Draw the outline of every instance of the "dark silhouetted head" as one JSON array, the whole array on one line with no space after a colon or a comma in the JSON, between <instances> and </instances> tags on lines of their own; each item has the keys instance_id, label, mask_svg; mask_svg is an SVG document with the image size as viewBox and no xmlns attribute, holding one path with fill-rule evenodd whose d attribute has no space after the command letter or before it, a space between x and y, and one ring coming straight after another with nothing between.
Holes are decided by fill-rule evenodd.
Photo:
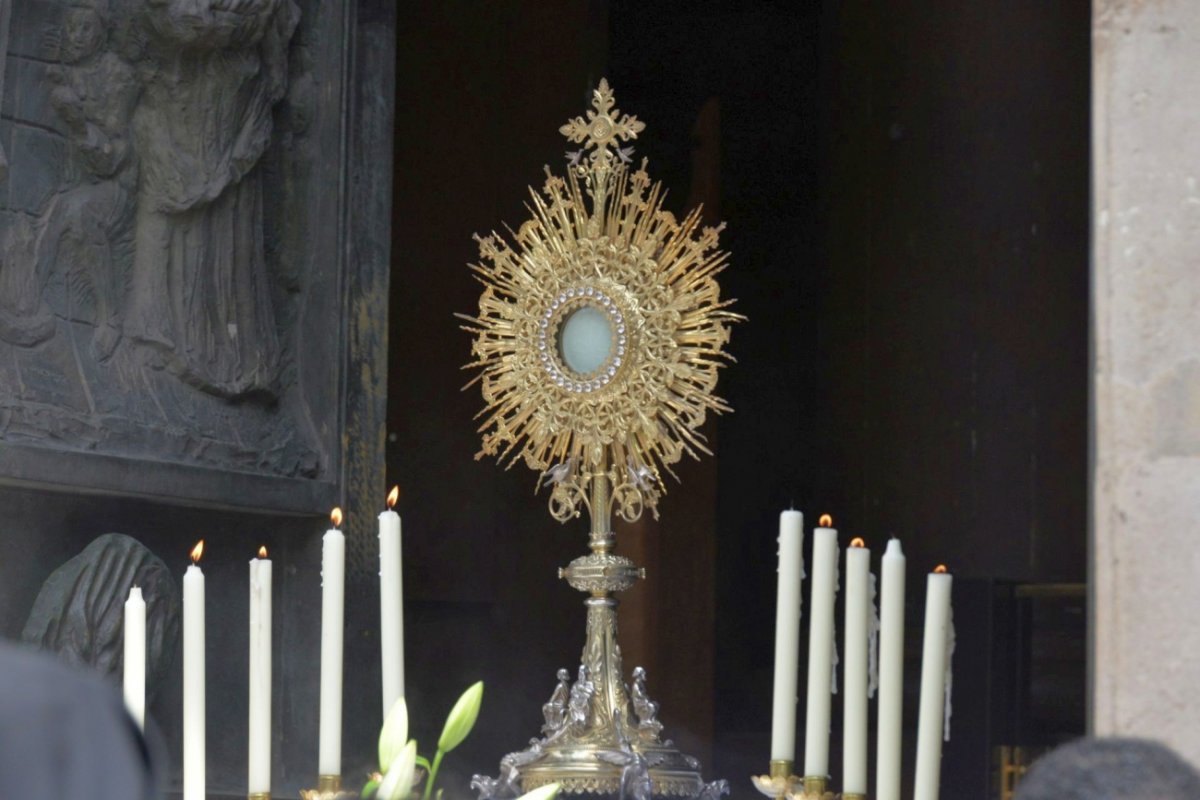
<instances>
[{"instance_id":1,"label":"dark silhouetted head","mask_svg":"<svg viewBox=\"0 0 1200 800\"><path fill-rule=\"evenodd\" d=\"M1166 746L1150 740L1120 738L1081 739L1056 749L1034 763L1017 788L1017 800L1177 800L1200 800L1200 773Z\"/></svg>"}]
</instances>

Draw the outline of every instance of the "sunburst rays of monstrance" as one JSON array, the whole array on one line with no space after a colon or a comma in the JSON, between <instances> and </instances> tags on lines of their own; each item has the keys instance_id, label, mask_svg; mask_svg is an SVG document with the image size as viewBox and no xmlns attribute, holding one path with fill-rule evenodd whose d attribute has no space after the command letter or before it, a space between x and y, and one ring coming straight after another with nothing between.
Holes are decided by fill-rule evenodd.
<instances>
[{"instance_id":1,"label":"sunburst rays of monstrance","mask_svg":"<svg viewBox=\"0 0 1200 800\"><path fill-rule=\"evenodd\" d=\"M474 777L481 800L502 800L550 783L560 783L567 794L610 794L640 800L654 796L717 798L728 791L725 781L703 782L697 760L681 753L665 738L640 667L625 681L617 638L615 593L630 588L645 572L614 551L613 514L633 522L648 508L656 517L664 473L683 457L710 453L700 429L708 413L730 410L714 392L720 368L733 359L724 352L731 323L741 319L721 297L717 278L729 258L717 245L722 226L703 227L699 208L679 220L662 206L663 188L648 177L645 160L634 170L629 143L645 126L617 110L607 81L601 80L586 116L571 120L559 131L581 149L570 153L566 178L547 172L541 193L531 189L530 218L514 232L477 237L481 262L472 267L483 286L478 315L464 318L474 338L471 363L486 406L480 413L481 456L493 456L510 465L520 460L540 474L538 488L549 487L550 514L562 522L590 512L590 552L559 571L572 587L587 594L587 639L575 681L563 670L544 710L545 725L525 750L503 757L499 778Z\"/></svg>"}]
</instances>

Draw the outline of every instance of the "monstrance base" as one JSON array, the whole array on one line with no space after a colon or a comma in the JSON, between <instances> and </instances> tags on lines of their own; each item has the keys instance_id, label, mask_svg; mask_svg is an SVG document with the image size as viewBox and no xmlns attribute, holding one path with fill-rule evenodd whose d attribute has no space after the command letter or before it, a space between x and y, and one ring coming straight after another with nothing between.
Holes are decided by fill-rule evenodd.
<instances>
[{"instance_id":1,"label":"monstrance base","mask_svg":"<svg viewBox=\"0 0 1200 800\"><path fill-rule=\"evenodd\" d=\"M645 671L637 669L632 690L624 686L622 696L634 695L634 705L648 715L642 722L626 722L621 712L594 719L580 712L572 720L568 703L574 698L577 711L590 702L594 688L585 665L573 688L568 688L565 670L559 672L559 687L544 708L547 719L543 738L534 738L525 750L507 755L501 761L499 778L475 775L471 786L479 792L479 800L511 800L534 789L557 782L565 795L580 794L620 797L626 800L650 800L654 798L692 798L696 800L717 800L730 791L726 781L704 782L698 760L677 750L671 741L660 739L661 724L653 717L658 707L645 694Z\"/></svg>"}]
</instances>

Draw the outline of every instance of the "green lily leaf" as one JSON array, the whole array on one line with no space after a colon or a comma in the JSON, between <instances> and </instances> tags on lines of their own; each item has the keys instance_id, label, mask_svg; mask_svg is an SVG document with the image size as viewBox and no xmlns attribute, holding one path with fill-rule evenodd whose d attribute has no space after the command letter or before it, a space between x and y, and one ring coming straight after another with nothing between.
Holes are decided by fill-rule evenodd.
<instances>
[{"instance_id":1,"label":"green lily leaf","mask_svg":"<svg viewBox=\"0 0 1200 800\"><path fill-rule=\"evenodd\" d=\"M518 800L551 800L556 797L561 788L561 784L557 783L552 783L533 790L519 797Z\"/></svg>"},{"instance_id":2,"label":"green lily leaf","mask_svg":"<svg viewBox=\"0 0 1200 800\"><path fill-rule=\"evenodd\" d=\"M405 746L395 761L392 767L385 775L378 792L378 800L401 800L410 796L415 779L416 741L411 739Z\"/></svg>"},{"instance_id":3,"label":"green lily leaf","mask_svg":"<svg viewBox=\"0 0 1200 800\"><path fill-rule=\"evenodd\" d=\"M389 771L395 758L400 754L408 740L409 717L405 700L402 696L394 704L388 713L381 731L378 744L380 771L385 774Z\"/></svg>"},{"instance_id":4,"label":"green lily leaf","mask_svg":"<svg viewBox=\"0 0 1200 800\"><path fill-rule=\"evenodd\" d=\"M438 749L444 753L449 752L459 745L471 731L477 719L481 704L483 691L483 682L479 681L467 689L458 700L448 715L444 728L438 743Z\"/></svg>"},{"instance_id":5,"label":"green lily leaf","mask_svg":"<svg viewBox=\"0 0 1200 800\"><path fill-rule=\"evenodd\" d=\"M379 786L379 781L372 779L365 784L360 794L361 800L369 800L374 797L375 793Z\"/></svg>"}]
</instances>

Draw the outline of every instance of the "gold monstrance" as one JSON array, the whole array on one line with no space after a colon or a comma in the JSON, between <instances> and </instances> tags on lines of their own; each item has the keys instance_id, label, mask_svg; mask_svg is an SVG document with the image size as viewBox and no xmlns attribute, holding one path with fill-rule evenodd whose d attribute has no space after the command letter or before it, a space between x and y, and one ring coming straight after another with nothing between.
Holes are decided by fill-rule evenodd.
<instances>
[{"instance_id":1,"label":"gold monstrance","mask_svg":"<svg viewBox=\"0 0 1200 800\"><path fill-rule=\"evenodd\" d=\"M578 674L560 670L557 685L543 709L546 724L527 749L504 757L499 778L474 777L480 800L500 800L557 781L566 793L611 794L638 800L656 796L716 798L729 791L725 781L703 782L696 759L683 754L662 738L657 705L647 696L645 671L637 667L626 684L617 640L616 593L630 588L645 572L614 552L613 513L632 523L648 508L655 514L663 487L661 473L686 454L710 453L699 430L708 413L730 410L714 393L719 369L732 359L722 349L729 339L729 324L741 318L721 298L716 276L725 268L728 255L717 248L720 227L702 227L699 208L680 222L661 206L662 186L649 180L645 160L635 172L630 170L632 147L622 147L644 129L644 123L615 109L612 91L603 79L594 93L593 109L559 129L580 151L570 153L566 179L548 173L541 193L531 190L531 216L508 241L496 234L478 238L481 262L473 267L484 286L477 317L464 317L473 336L473 362L484 400L481 456L492 455L510 464L520 459L540 473L539 487L549 486L551 515L563 522L590 512L590 552L559 571L571 586L587 594L587 637Z\"/></svg>"}]
</instances>

